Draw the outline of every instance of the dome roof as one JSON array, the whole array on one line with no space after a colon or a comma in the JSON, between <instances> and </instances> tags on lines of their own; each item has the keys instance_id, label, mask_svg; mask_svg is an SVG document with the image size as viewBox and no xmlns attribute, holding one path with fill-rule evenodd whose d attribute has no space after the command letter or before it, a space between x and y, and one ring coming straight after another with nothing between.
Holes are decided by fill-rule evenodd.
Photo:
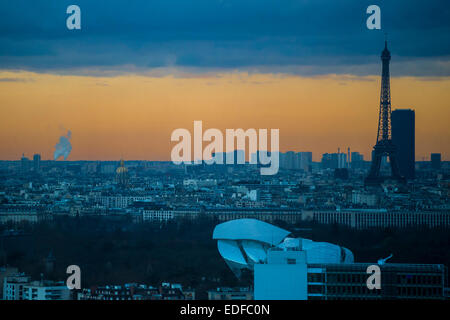
<instances>
[{"instance_id":1,"label":"dome roof","mask_svg":"<svg viewBox=\"0 0 450 320\"><path fill-rule=\"evenodd\" d=\"M116 169L116 173L119 173L117 174L128 172L128 169L125 167L119 167Z\"/></svg>"},{"instance_id":2,"label":"dome roof","mask_svg":"<svg viewBox=\"0 0 450 320\"><path fill-rule=\"evenodd\" d=\"M120 164L120 166L116 169L116 173L119 174L128 172L128 169L124 166L124 162L123 159L121 159Z\"/></svg>"}]
</instances>

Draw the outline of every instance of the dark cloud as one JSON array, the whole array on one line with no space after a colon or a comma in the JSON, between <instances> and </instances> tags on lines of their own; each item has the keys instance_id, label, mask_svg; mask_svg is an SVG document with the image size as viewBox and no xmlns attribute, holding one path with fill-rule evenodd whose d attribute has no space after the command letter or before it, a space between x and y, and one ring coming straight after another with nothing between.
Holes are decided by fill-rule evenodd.
<instances>
[{"instance_id":1,"label":"dark cloud","mask_svg":"<svg viewBox=\"0 0 450 320\"><path fill-rule=\"evenodd\" d=\"M56 1L52 0L28 1L21 0L7 1L0 2L0 68L65 73L85 73L109 70L121 72L145 72L157 68L186 68L200 72L215 70L236 70L297 73L308 75L335 73L349 73L357 75L379 74L379 54L383 45L384 31L387 31L396 71L392 75L437 76L450 76L450 24L449 19L450 5L448 0L431 0L426 2L419 0L376 1L356 0L352 1L320 0L191 0L98 0ZM66 29L66 7L71 4L80 5L82 14L82 30L70 31ZM382 12L382 30L367 30L365 9L372 4L380 5Z\"/></svg>"}]
</instances>

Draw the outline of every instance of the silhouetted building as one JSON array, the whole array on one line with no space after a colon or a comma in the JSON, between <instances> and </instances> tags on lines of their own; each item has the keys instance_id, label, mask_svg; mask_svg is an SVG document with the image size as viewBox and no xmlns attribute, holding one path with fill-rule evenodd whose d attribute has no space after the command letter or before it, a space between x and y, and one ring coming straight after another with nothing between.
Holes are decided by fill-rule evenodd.
<instances>
[{"instance_id":1,"label":"silhouetted building","mask_svg":"<svg viewBox=\"0 0 450 320\"><path fill-rule=\"evenodd\" d=\"M351 155L351 168L354 169L359 169L364 167L364 156L358 152L352 152Z\"/></svg>"},{"instance_id":2,"label":"silhouetted building","mask_svg":"<svg viewBox=\"0 0 450 320\"><path fill-rule=\"evenodd\" d=\"M297 154L299 158L299 168L305 171L306 172L311 172L312 170L312 152L299 152Z\"/></svg>"},{"instance_id":3,"label":"silhouetted building","mask_svg":"<svg viewBox=\"0 0 450 320\"><path fill-rule=\"evenodd\" d=\"M279 160L280 164L278 165L281 167L279 168L292 170L293 169L297 169L298 165L296 157L296 153L292 151L288 151L285 153L280 153L279 155L280 159Z\"/></svg>"},{"instance_id":4,"label":"silhouetted building","mask_svg":"<svg viewBox=\"0 0 450 320\"><path fill-rule=\"evenodd\" d=\"M35 154L33 157L33 168L35 172L39 172L40 170L40 169L41 163L40 165L41 159L41 155L39 154Z\"/></svg>"},{"instance_id":5,"label":"silhouetted building","mask_svg":"<svg viewBox=\"0 0 450 320\"><path fill-rule=\"evenodd\" d=\"M364 161L364 156L358 152L352 152L351 155L351 160L352 164L353 162Z\"/></svg>"},{"instance_id":6,"label":"silhouetted building","mask_svg":"<svg viewBox=\"0 0 450 320\"><path fill-rule=\"evenodd\" d=\"M306 172L310 172L312 165L312 152L300 152L288 151L284 153L280 152L279 155L279 162L280 168L285 169L294 170L298 170L300 169Z\"/></svg>"},{"instance_id":7,"label":"silhouetted building","mask_svg":"<svg viewBox=\"0 0 450 320\"><path fill-rule=\"evenodd\" d=\"M440 170L441 168L441 154L439 153L432 153L431 156L431 164L433 169L436 170Z\"/></svg>"},{"instance_id":8,"label":"silhouetted building","mask_svg":"<svg viewBox=\"0 0 450 320\"><path fill-rule=\"evenodd\" d=\"M347 154L343 153L342 152L341 154L339 150L338 153L330 153L332 154L327 153L323 154L322 157L321 164L323 169L335 169L346 168L347 166Z\"/></svg>"},{"instance_id":9,"label":"silhouetted building","mask_svg":"<svg viewBox=\"0 0 450 320\"><path fill-rule=\"evenodd\" d=\"M414 110L408 109L398 109L393 111L391 116L392 126L392 138L393 142L396 147L396 151L398 162L399 171L401 175L407 179L414 179L415 175L415 114Z\"/></svg>"},{"instance_id":10,"label":"silhouetted building","mask_svg":"<svg viewBox=\"0 0 450 320\"><path fill-rule=\"evenodd\" d=\"M30 166L30 161L23 153L21 160L21 170L24 172L29 170Z\"/></svg>"}]
</instances>

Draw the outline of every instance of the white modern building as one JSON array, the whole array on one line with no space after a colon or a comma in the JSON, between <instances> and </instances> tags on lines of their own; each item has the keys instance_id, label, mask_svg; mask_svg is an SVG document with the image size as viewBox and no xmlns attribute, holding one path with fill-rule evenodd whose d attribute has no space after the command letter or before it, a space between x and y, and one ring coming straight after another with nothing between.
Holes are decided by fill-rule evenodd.
<instances>
[{"instance_id":1,"label":"white modern building","mask_svg":"<svg viewBox=\"0 0 450 320\"><path fill-rule=\"evenodd\" d=\"M10 275L4 278L3 285L3 300L23 300L24 286L30 281L29 277L22 273L18 273L13 275Z\"/></svg>"},{"instance_id":2,"label":"white modern building","mask_svg":"<svg viewBox=\"0 0 450 320\"><path fill-rule=\"evenodd\" d=\"M70 291L64 282L42 281L34 281L23 286L23 300L70 300Z\"/></svg>"},{"instance_id":3,"label":"white modern building","mask_svg":"<svg viewBox=\"0 0 450 320\"><path fill-rule=\"evenodd\" d=\"M229 221L216 226L212 238L218 240L218 251L238 278L244 269L254 271L254 300L274 300L278 299L293 300L307 300L307 280L308 264L343 263L352 263L354 259L351 251L345 248L330 243L316 242L306 239L289 237L290 232L256 219L240 219Z\"/></svg>"},{"instance_id":4,"label":"white modern building","mask_svg":"<svg viewBox=\"0 0 450 320\"><path fill-rule=\"evenodd\" d=\"M254 300L307 300L308 296L307 286L308 288L307 274L306 251L295 251L269 250L267 258L267 263L254 265Z\"/></svg>"},{"instance_id":5,"label":"white modern building","mask_svg":"<svg viewBox=\"0 0 450 320\"><path fill-rule=\"evenodd\" d=\"M437 264L405 264L385 263L386 259L382 259L375 263L355 263L353 253L346 248L326 242L317 242L307 239L290 237L290 232L259 220L253 219L238 219L225 222L217 225L213 233L213 239L217 239L219 252L235 275L239 278L244 270L254 271L254 300L296 300L375 299L445 299L444 295L447 271L445 266ZM370 275L367 270L377 264L382 273L380 290L367 287L367 280Z\"/></svg>"},{"instance_id":6,"label":"white modern building","mask_svg":"<svg viewBox=\"0 0 450 320\"><path fill-rule=\"evenodd\" d=\"M70 300L71 296L70 291L64 282L42 281L31 281L29 276L22 273L12 275L5 277L3 285L3 299L6 300Z\"/></svg>"},{"instance_id":7,"label":"white modern building","mask_svg":"<svg viewBox=\"0 0 450 320\"><path fill-rule=\"evenodd\" d=\"M354 259L351 251L345 248L330 243L322 242L317 242L307 239L289 237L290 232L259 220L253 219L238 219L225 222L216 226L212 238L218 240L218 248L219 252L233 272L239 277L243 269L253 270L254 264L268 263L269 259L269 253L275 250L286 252L301 251L305 252L305 260L307 264L320 263L352 263ZM271 257L279 255L272 252ZM290 255L290 253L285 253L285 255Z\"/></svg>"}]
</instances>

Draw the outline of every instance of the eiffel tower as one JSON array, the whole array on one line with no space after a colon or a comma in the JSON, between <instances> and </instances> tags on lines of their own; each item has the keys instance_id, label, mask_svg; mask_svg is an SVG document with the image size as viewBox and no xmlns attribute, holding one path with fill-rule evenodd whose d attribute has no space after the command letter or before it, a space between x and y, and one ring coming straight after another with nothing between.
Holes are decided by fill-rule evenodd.
<instances>
[{"instance_id":1,"label":"eiffel tower","mask_svg":"<svg viewBox=\"0 0 450 320\"><path fill-rule=\"evenodd\" d=\"M385 41L385 47L381 54L382 66L382 76L380 100L380 105L378 125L377 142L373 149L371 166L369 174L365 180L365 185L378 185L387 178L380 175L380 167L383 156L388 156L391 168L391 179L397 180L403 182L404 179L399 172L396 154L396 148L392 141L391 132L391 107L390 84L390 78L389 65L391 57L390 53L387 47L387 41Z\"/></svg>"}]
</instances>

